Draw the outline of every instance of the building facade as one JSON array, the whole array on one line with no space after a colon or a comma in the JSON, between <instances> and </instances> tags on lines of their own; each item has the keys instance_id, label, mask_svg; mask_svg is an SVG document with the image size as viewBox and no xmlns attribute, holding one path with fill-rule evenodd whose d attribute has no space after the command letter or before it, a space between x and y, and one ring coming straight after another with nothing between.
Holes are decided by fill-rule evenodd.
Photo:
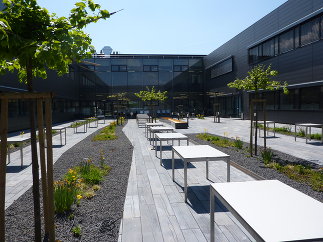
<instances>
[{"instance_id":1,"label":"building facade","mask_svg":"<svg viewBox=\"0 0 323 242\"><path fill-rule=\"evenodd\" d=\"M289 84L289 95L285 95L280 91L263 93L262 97L266 99L269 119L284 123L307 122L321 123L323 119L323 0L289 0L217 49L204 58L205 68L205 80L209 107L213 102L219 103L222 115L234 116L240 113L248 114L249 100L250 94L242 93L227 87L227 83L231 82L238 78L244 78L252 67L259 64L270 65L280 73L275 79Z\"/></svg>"}]
</instances>

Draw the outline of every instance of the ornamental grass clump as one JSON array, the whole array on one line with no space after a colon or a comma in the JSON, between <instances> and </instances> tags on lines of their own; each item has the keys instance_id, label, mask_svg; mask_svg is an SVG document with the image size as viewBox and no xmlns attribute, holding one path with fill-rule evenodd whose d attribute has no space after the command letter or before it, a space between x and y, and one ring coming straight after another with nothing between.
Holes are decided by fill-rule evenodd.
<instances>
[{"instance_id":1,"label":"ornamental grass clump","mask_svg":"<svg viewBox=\"0 0 323 242\"><path fill-rule=\"evenodd\" d=\"M265 165L267 165L271 162L273 161L274 154L271 149L265 149L261 152L261 156Z\"/></svg>"},{"instance_id":2,"label":"ornamental grass clump","mask_svg":"<svg viewBox=\"0 0 323 242\"><path fill-rule=\"evenodd\" d=\"M58 181L54 183L54 200L55 212L58 214L63 214L71 210L71 208L74 203L75 202L78 191L76 186L72 183L71 183L66 180L62 180L64 181Z\"/></svg>"}]
</instances>

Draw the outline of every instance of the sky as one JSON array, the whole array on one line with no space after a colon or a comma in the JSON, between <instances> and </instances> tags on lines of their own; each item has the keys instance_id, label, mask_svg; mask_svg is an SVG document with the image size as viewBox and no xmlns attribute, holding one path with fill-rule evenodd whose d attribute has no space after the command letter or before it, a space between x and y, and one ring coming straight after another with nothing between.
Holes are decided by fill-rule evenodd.
<instances>
[{"instance_id":1,"label":"sky","mask_svg":"<svg viewBox=\"0 0 323 242\"><path fill-rule=\"evenodd\" d=\"M95 2L100 4L102 8L112 12L122 9L124 10L116 14L112 15L109 19L100 21L89 25L84 31L89 34L93 41L92 42L98 53L105 46L111 46L113 50L123 54L208 54L275 9L285 2L285 0L180 0L95 0ZM68 16L70 11L73 7L75 0L38 0L39 5L46 8L51 12L55 12L59 16Z\"/></svg>"}]
</instances>

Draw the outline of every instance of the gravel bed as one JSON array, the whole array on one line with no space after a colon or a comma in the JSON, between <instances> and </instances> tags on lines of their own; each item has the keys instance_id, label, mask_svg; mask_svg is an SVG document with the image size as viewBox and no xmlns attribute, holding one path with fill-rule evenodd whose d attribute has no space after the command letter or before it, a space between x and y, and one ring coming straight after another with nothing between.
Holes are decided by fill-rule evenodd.
<instances>
[{"instance_id":1,"label":"gravel bed","mask_svg":"<svg viewBox=\"0 0 323 242\"><path fill-rule=\"evenodd\" d=\"M232 161L266 179L276 179L304 193L316 199L321 202L323 202L323 192L314 191L309 185L302 183L296 181L289 178L285 175L273 169L265 167L258 157L248 157L249 153L245 151L239 150L236 148L232 148L219 147L207 141L197 138L195 134L188 134L189 139L199 144L205 144L213 146L219 150L229 155ZM315 168L318 168L318 165L310 162L290 155L273 149L275 155L275 159L280 161L281 163L290 162L306 165L310 165ZM244 147L249 146L250 145L244 142Z\"/></svg>"},{"instance_id":2,"label":"gravel bed","mask_svg":"<svg viewBox=\"0 0 323 242\"><path fill-rule=\"evenodd\" d=\"M62 155L54 165L54 179L58 180L72 167L76 165L85 158L91 158L94 163L98 164L100 156L100 151L104 152L107 164L112 167L110 172L100 186L100 190L96 192L96 196L89 200L82 199L79 206L74 208L74 220L56 216L55 220L56 230L56 239L62 241L117 241L120 223L123 213L123 209L132 157L133 148L130 142L122 131L122 127L117 127L116 132L118 139L109 141L100 141L92 142L91 139L98 131L78 143ZM34 241L32 188L31 188L11 205L6 211L6 241ZM80 225L82 229L81 237L77 238L72 235L71 228L76 225Z\"/></svg>"}]
</instances>

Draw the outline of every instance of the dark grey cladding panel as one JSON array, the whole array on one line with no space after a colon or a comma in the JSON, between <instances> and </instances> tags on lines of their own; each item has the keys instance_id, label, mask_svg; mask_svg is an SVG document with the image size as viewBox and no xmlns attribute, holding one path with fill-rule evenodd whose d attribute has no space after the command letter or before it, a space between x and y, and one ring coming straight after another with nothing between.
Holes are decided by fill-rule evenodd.
<instances>
[{"instance_id":1,"label":"dark grey cladding panel","mask_svg":"<svg viewBox=\"0 0 323 242\"><path fill-rule=\"evenodd\" d=\"M322 7L323 5L323 0L313 0L313 9L318 9Z\"/></svg>"},{"instance_id":2,"label":"dark grey cladding panel","mask_svg":"<svg viewBox=\"0 0 323 242\"><path fill-rule=\"evenodd\" d=\"M317 0L290 0L275 10L277 10L279 14L277 20L279 23L279 29L283 28L288 25L311 13L318 9L313 9L313 2ZM323 7L323 5L322 4L319 8Z\"/></svg>"}]
</instances>

